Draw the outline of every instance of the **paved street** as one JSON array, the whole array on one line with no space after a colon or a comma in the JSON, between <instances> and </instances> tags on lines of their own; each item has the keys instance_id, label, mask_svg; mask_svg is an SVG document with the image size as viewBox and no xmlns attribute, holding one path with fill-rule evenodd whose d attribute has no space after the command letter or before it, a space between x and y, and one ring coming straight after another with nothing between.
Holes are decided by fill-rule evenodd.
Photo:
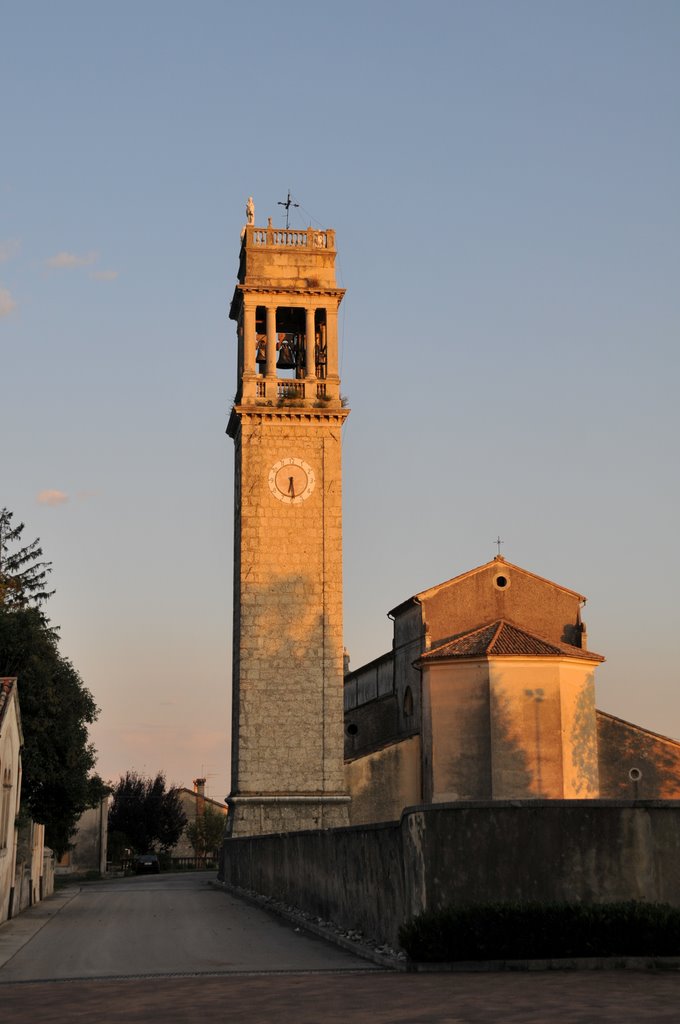
<instances>
[{"instance_id":1,"label":"paved street","mask_svg":"<svg viewBox=\"0 0 680 1024\"><path fill-rule=\"evenodd\" d=\"M206 973L219 972L368 969L373 966L321 940L299 932L266 913L209 886L215 874L198 872L113 880L84 886L18 951L0 969L0 983L24 981ZM40 918L49 908L49 901L27 913ZM21 916L7 928L24 924Z\"/></svg>"},{"instance_id":2,"label":"paved street","mask_svg":"<svg viewBox=\"0 0 680 1024\"><path fill-rule=\"evenodd\" d=\"M680 975L654 972L510 973L417 975L377 971L372 965L300 932L262 912L209 887L207 874L197 874L116 880L84 886L49 900L0 928L0 1019L3 1023L86 1024L188 1024L205 1019L253 1024L560 1024L658 1024L680 1020Z\"/></svg>"}]
</instances>

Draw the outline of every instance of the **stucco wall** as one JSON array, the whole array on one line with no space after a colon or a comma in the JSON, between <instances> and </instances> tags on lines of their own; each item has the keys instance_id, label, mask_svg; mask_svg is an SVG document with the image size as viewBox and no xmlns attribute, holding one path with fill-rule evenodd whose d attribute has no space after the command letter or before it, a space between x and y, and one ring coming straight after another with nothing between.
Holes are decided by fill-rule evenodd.
<instances>
[{"instance_id":1,"label":"stucco wall","mask_svg":"<svg viewBox=\"0 0 680 1024\"><path fill-rule=\"evenodd\" d=\"M598 710L597 716L600 786L602 796L620 799L680 799L680 742L656 734ZM629 775L632 769L634 778Z\"/></svg>"},{"instance_id":2,"label":"stucco wall","mask_svg":"<svg viewBox=\"0 0 680 1024\"><path fill-rule=\"evenodd\" d=\"M400 823L226 840L220 860L219 879L287 902L315 915L395 945L400 924L412 914L449 903L473 903L490 900L578 900L588 903L622 899L665 901L680 907L680 802L578 801L478 803L409 808Z\"/></svg>"},{"instance_id":3,"label":"stucco wall","mask_svg":"<svg viewBox=\"0 0 680 1024\"><path fill-rule=\"evenodd\" d=\"M491 749L488 662L477 661L454 664L434 664L425 670L423 685L424 795L426 801L439 802L464 799L490 799L492 795L491 780Z\"/></svg>"},{"instance_id":4,"label":"stucco wall","mask_svg":"<svg viewBox=\"0 0 680 1024\"><path fill-rule=\"evenodd\" d=\"M404 807L421 802L421 757L420 736L413 736L346 763L346 784L352 798L350 809L350 825L399 820Z\"/></svg>"},{"instance_id":5,"label":"stucco wall","mask_svg":"<svg viewBox=\"0 0 680 1024\"><path fill-rule=\"evenodd\" d=\"M10 912L10 897L14 882L16 851L15 817L18 811L21 780L21 763L20 752L22 741L19 706L15 679L3 678L0 688L0 922L4 921Z\"/></svg>"}]
</instances>

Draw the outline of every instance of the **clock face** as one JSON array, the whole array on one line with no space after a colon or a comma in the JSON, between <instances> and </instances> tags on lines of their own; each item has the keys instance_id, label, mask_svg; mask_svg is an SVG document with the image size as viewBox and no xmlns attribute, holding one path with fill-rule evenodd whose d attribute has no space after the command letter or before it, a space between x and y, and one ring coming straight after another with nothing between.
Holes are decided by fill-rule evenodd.
<instances>
[{"instance_id":1,"label":"clock face","mask_svg":"<svg viewBox=\"0 0 680 1024\"><path fill-rule=\"evenodd\" d=\"M314 473L310 466L302 460L297 458L286 458L277 462L270 470L268 478L269 487L273 495L280 501L290 504L300 504L310 496L315 486L315 478Z\"/></svg>"}]
</instances>

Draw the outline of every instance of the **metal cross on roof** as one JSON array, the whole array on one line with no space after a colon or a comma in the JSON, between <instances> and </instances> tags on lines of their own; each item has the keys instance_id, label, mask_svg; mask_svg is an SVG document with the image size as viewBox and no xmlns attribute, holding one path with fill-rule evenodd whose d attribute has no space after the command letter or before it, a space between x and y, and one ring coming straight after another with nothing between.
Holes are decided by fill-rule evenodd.
<instances>
[{"instance_id":1,"label":"metal cross on roof","mask_svg":"<svg viewBox=\"0 0 680 1024\"><path fill-rule=\"evenodd\" d=\"M499 535L494 543L497 545L498 549L498 554L500 557L501 545L504 543L500 537Z\"/></svg>"},{"instance_id":2,"label":"metal cross on roof","mask_svg":"<svg viewBox=\"0 0 680 1024\"><path fill-rule=\"evenodd\" d=\"M287 199L286 201L278 201L277 205L282 205L286 210L286 229L290 228L289 227L289 211L291 206L298 208L299 204L292 201L291 196L290 190L288 190Z\"/></svg>"}]
</instances>

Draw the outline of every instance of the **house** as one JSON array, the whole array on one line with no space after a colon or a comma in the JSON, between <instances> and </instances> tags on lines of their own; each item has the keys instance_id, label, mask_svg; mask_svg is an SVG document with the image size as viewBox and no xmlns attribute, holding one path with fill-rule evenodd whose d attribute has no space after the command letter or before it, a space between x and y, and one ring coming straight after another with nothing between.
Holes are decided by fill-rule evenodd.
<instances>
[{"instance_id":1,"label":"house","mask_svg":"<svg viewBox=\"0 0 680 1024\"><path fill-rule=\"evenodd\" d=\"M183 787L178 790L182 807L187 819L187 827L196 821L204 814L207 807L220 814L224 815L226 824L227 807L225 803L221 803L205 795L206 778L199 777L193 780L193 790ZM186 828L172 852L173 858L180 857L195 857L196 853L186 834Z\"/></svg>"},{"instance_id":2,"label":"house","mask_svg":"<svg viewBox=\"0 0 680 1024\"><path fill-rule=\"evenodd\" d=\"M2 677L0 681L0 923L12 915L12 908L15 878L17 846L16 818L19 810L21 779L21 750L23 739L16 678Z\"/></svg>"}]
</instances>

